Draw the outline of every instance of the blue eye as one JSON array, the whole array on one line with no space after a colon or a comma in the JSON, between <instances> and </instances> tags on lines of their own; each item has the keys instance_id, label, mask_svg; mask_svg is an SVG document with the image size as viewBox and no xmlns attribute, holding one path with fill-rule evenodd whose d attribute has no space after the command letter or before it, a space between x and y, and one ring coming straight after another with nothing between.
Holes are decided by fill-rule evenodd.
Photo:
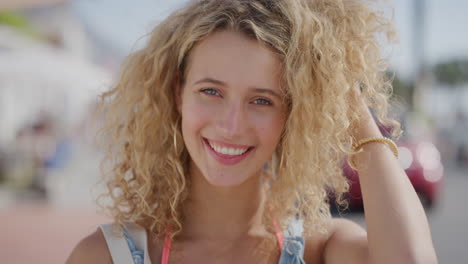
<instances>
[{"instance_id":1,"label":"blue eye","mask_svg":"<svg viewBox=\"0 0 468 264\"><path fill-rule=\"evenodd\" d=\"M214 89L208 88L206 89L202 89L201 92L209 95L217 96L220 94Z\"/></svg>"},{"instance_id":2,"label":"blue eye","mask_svg":"<svg viewBox=\"0 0 468 264\"><path fill-rule=\"evenodd\" d=\"M273 104L269 101L265 99L261 98L257 99L253 102L256 104L261 105L271 105Z\"/></svg>"}]
</instances>

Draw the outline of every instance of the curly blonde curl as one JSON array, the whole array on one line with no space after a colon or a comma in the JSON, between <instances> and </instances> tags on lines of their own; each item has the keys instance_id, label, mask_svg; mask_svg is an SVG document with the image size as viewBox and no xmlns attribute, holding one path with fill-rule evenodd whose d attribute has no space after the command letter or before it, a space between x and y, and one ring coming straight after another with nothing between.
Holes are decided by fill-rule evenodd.
<instances>
[{"instance_id":1,"label":"curly blonde curl","mask_svg":"<svg viewBox=\"0 0 468 264\"><path fill-rule=\"evenodd\" d=\"M270 47L282 60L283 84L287 91L288 119L274 159L268 166L271 170L267 200L271 210L264 211L264 222L268 227L273 217L284 227L288 218L294 216L303 218L306 235L316 231L324 231L329 218L328 191L333 190L340 204L349 185L342 173L342 161L351 151L351 126L359 119L357 107L349 102L353 89L360 89L364 101L376 111L379 122L393 125L395 133L399 133L398 123L386 116L392 89L389 80L385 79L386 62L382 58L376 34L393 34L391 25L384 16L372 10L367 2L355 0L201 0L190 2L187 6L173 13L154 29L146 46L130 55L124 65L119 79L113 89L102 96L102 104L106 117L105 127L107 150L106 160L111 163L111 170L107 172L107 196L113 201L107 208L117 223L133 221L159 237L163 236L167 226L172 226L172 237L182 230L181 219L181 207L189 195L190 181L187 170L190 157L184 145L180 127L180 117L175 104L175 86L184 82L187 58L192 48L211 33L221 30L235 30Z\"/></svg>"}]
</instances>

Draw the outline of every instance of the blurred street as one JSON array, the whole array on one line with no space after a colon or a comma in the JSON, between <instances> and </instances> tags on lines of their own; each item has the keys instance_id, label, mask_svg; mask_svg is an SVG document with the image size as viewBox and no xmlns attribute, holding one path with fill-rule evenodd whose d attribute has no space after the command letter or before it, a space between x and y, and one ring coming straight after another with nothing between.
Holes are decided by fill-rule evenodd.
<instances>
[{"instance_id":1,"label":"blurred street","mask_svg":"<svg viewBox=\"0 0 468 264\"><path fill-rule=\"evenodd\" d=\"M74 246L86 235L92 233L96 229L98 224L110 222L106 218L96 213L94 209L83 207L54 207L46 204L35 202L20 204L4 209L0 210L0 256L2 263L17 264L31 263L44 264L55 264L64 263Z\"/></svg>"},{"instance_id":2,"label":"blurred street","mask_svg":"<svg viewBox=\"0 0 468 264\"><path fill-rule=\"evenodd\" d=\"M468 212L463 205L467 197L468 181L468 171L447 171L446 188L439 205L429 216L429 220L431 227L435 247L439 257L439 263L468 263Z\"/></svg>"},{"instance_id":3,"label":"blurred street","mask_svg":"<svg viewBox=\"0 0 468 264\"><path fill-rule=\"evenodd\" d=\"M463 170L454 168L447 168L444 189L439 202L433 209L428 212L429 223L430 223L434 244L440 264L463 264L468 263L468 211L463 205L463 201L467 199L468 179L468 169ZM364 215L358 213L350 213L342 215L356 222L365 227Z\"/></svg>"}]
</instances>

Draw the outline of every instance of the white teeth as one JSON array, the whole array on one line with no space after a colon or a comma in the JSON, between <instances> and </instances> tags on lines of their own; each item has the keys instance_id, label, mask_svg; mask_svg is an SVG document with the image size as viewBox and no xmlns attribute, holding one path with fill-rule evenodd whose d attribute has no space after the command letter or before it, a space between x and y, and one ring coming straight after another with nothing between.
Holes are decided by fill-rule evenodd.
<instances>
[{"instance_id":1,"label":"white teeth","mask_svg":"<svg viewBox=\"0 0 468 264\"><path fill-rule=\"evenodd\" d=\"M232 156L236 155L240 155L244 153L249 149L247 148L242 148L244 149L236 148L232 148L222 147L218 146L213 143L209 141L208 140L209 145L217 152L221 154L228 155L232 155Z\"/></svg>"}]
</instances>

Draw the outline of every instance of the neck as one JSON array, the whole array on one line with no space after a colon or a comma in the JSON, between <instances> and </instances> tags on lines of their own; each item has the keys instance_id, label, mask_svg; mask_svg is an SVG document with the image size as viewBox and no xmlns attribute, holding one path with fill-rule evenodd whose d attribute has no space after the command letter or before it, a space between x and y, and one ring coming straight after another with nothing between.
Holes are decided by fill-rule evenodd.
<instances>
[{"instance_id":1,"label":"neck","mask_svg":"<svg viewBox=\"0 0 468 264\"><path fill-rule=\"evenodd\" d=\"M262 222L262 218L264 207L265 194L260 173L251 177L246 181L238 186L222 187L211 185L200 172L194 169L191 174L192 180L190 198L185 203L183 210L183 230L180 237L192 240L229 241L235 242L248 236L254 236L264 234L265 231Z\"/></svg>"}]
</instances>

